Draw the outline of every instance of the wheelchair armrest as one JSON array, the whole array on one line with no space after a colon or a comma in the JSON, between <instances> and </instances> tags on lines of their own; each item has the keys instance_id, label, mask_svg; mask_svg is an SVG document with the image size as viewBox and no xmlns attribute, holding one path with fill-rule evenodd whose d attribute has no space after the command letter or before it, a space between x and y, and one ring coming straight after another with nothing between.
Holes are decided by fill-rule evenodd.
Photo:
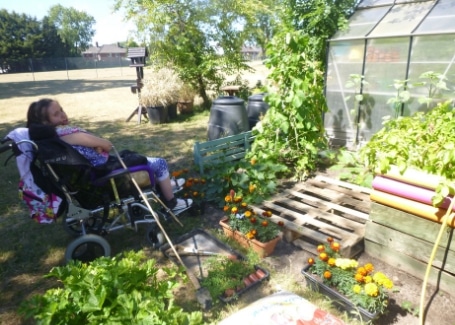
<instances>
[{"instance_id":1,"label":"wheelchair armrest","mask_svg":"<svg viewBox=\"0 0 455 325\"><path fill-rule=\"evenodd\" d=\"M128 169L118 169L111 172L110 173L99 178L94 179L92 182L95 186L99 186L103 185L109 180L113 178L114 178L126 175L126 174L130 173L130 170Z\"/></svg>"}]
</instances>

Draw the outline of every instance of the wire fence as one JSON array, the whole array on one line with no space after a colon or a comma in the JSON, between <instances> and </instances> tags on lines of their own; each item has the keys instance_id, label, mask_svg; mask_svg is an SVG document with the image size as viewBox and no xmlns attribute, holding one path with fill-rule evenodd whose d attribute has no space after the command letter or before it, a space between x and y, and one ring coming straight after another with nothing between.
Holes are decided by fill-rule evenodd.
<instances>
[{"instance_id":1,"label":"wire fence","mask_svg":"<svg viewBox=\"0 0 455 325\"><path fill-rule=\"evenodd\" d=\"M74 57L70 58L46 58L40 59L32 58L20 60L9 60L1 65L0 70L0 74L4 76L8 75L8 80L27 81L33 81L48 80L47 75L52 75L52 79L64 79L68 80L87 79L111 77L124 77L122 76L132 77L136 76L135 69L130 67L131 61L126 58L105 58L102 60L87 59L82 57ZM2 78L0 76L0 83Z\"/></svg>"}]
</instances>

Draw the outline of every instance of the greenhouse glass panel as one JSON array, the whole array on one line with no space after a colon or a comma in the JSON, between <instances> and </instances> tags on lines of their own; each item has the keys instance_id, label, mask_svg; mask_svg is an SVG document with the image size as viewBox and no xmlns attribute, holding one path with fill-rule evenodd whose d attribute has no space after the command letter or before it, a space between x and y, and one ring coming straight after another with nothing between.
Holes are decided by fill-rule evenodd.
<instances>
[{"instance_id":1,"label":"greenhouse glass panel","mask_svg":"<svg viewBox=\"0 0 455 325\"><path fill-rule=\"evenodd\" d=\"M391 10L368 36L369 37L400 36L409 35L414 30L429 11L435 1L427 1L425 2L397 5L393 6Z\"/></svg>"},{"instance_id":2,"label":"greenhouse glass panel","mask_svg":"<svg viewBox=\"0 0 455 325\"><path fill-rule=\"evenodd\" d=\"M364 40L353 40L349 41L335 41L330 43L329 50L329 55L326 80L326 98L330 109L325 116L325 122L327 133L336 138L340 137L340 131L344 134L351 133L355 130L355 123L353 119L356 113L352 111L355 106L354 95L355 89L346 87L351 74L361 75L362 71L364 55Z\"/></svg>"},{"instance_id":3,"label":"greenhouse glass panel","mask_svg":"<svg viewBox=\"0 0 455 325\"><path fill-rule=\"evenodd\" d=\"M385 5L392 5L394 2L394 0L364 0L366 1L362 1L359 5L359 8L366 7L371 7Z\"/></svg>"},{"instance_id":4,"label":"greenhouse glass panel","mask_svg":"<svg viewBox=\"0 0 455 325\"><path fill-rule=\"evenodd\" d=\"M375 133L382 128L382 120L384 116L396 116L401 114L401 111L396 111L393 105L386 104L389 99L396 96L396 91L393 85L395 80L406 80L407 62L410 38L406 37L397 37L395 38L385 38L369 40L367 44L367 51L364 76L368 85L364 90L364 96L371 97L370 102L366 103L366 107L361 108L366 111L362 113L366 119L364 125L360 125L363 135L367 136Z\"/></svg>"},{"instance_id":5,"label":"greenhouse glass panel","mask_svg":"<svg viewBox=\"0 0 455 325\"><path fill-rule=\"evenodd\" d=\"M377 23L388 11L390 7L386 6L387 7L380 7L360 10L356 11L350 19L348 29L344 31L340 31L336 33L333 39L343 39L359 37L365 37Z\"/></svg>"},{"instance_id":6,"label":"greenhouse glass panel","mask_svg":"<svg viewBox=\"0 0 455 325\"><path fill-rule=\"evenodd\" d=\"M435 35L414 37L411 53L409 73L409 79L411 83L426 82L425 86L417 86L411 89L412 99L405 113L411 114L417 111L428 110L427 104L420 104L418 98L431 97L435 102L453 98L453 92L455 80L455 34L448 34L446 35ZM436 89L434 84L438 81L433 81L432 90L430 95L430 88L431 80L427 78L421 78L422 74L431 72L438 74L443 75L447 78L446 82L448 89Z\"/></svg>"},{"instance_id":7,"label":"greenhouse glass panel","mask_svg":"<svg viewBox=\"0 0 455 325\"><path fill-rule=\"evenodd\" d=\"M440 0L418 28L415 32L416 34L433 33L438 32L442 33L446 33L455 32L455 1L451 0Z\"/></svg>"}]
</instances>

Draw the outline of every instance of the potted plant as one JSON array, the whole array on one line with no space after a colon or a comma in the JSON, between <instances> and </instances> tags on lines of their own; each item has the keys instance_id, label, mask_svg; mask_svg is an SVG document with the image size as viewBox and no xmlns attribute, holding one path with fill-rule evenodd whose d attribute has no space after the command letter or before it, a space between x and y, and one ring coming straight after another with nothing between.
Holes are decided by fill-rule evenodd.
<instances>
[{"instance_id":1,"label":"potted plant","mask_svg":"<svg viewBox=\"0 0 455 325\"><path fill-rule=\"evenodd\" d=\"M349 311L354 311L354 313L364 320L369 321L377 318L384 313L387 308L389 299L387 291L393 289L393 282L382 272L375 271L373 264L367 263L363 265L359 265L358 261L354 259L342 258L339 253L341 247L339 243L334 241L332 237L328 237L326 243L317 246L317 258L308 258L308 265L302 271L307 281L307 285L312 289L323 293L330 298L340 307Z\"/></svg>"},{"instance_id":2,"label":"potted plant","mask_svg":"<svg viewBox=\"0 0 455 325\"><path fill-rule=\"evenodd\" d=\"M214 300L219 298L224 302L228 302L240 295L250 288L268 278L269 274L266 270L256 265L258 259L253 257L246 259L240 259L233 255L231 256L218 255L208 258L204 263L204 268L206 269L207 275L201 279L201 285L207 289Z\"/></svg>"},{"instance_id":3,"label":"potted plant","mask_svg":"<svg viewBox=\"0 0 455 325\"><path fill-rule=\"evenodd\" d=\"M179 91L182 86L182 83L173 69L167 68L161 68L159 69L152 70L147 73L147 77L143 81L143 86L141 90L140 104L146 107L150 120L152 124L158 124L166 122L168 117L167 111L167 107L177 102Z\"/></svg>"},{"instance_id":4,"label":"potted plant","mask_svg":"<svg viewBox=\"0 0 455 325\"><path fill-rule=\"evenodd\" d=\"M183 84L178 93L177 108L181 115L182 114L188 114L193 112L194 96L195 98L196 92L192 86L187 84Z\"/></svg>"},{"instance_id":5,"label":"potted plant","mask_svg":"<svg viewBox=\"0 0 455 325\"><path fill-rule=\"evenodd\" d=\"M281 228L283 225L282 221L275 223L270 220L272 213L271 211L264 211L261 217L243 201L242 196L236 196L235 191L231 190L229 194L225 198L225 205L223 210L228 214L219 222L226 236L234 239L247 248L252 248L261 257L266 257L273 253L276 245L280 239Z\"/></svg>"},{"instance_id":6,"label":"potted plant","mask_svg":"<svg viewBox=\"0 0 455 325\"><path fill-rule=\"evenodd\" d=\"M192 177L188 175L188 169L181 169L183 170L174 171L171 176L176 179L182 177L187 180L183 186L182 196L186 199L192 199L193 203L191 208L194 213L201 215L204 213L205 205L206 178L202 178Z\"/></svg>"}]
</instances>

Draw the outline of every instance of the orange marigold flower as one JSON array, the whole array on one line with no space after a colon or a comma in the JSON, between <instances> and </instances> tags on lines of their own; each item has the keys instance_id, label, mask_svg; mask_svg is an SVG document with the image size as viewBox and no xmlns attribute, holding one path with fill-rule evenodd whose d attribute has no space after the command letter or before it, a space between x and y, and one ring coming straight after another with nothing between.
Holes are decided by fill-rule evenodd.
<instances>
[{"instance_id":1,"label":"orange marigold flower","mask_svg":"<svg viewBox=\"0 0 455 325\"><path fill-rule=\"evenodd\" d=\"M238 196L234 198L234 202L237 203L243 202L242 201L243 198L240 196Z\"/></svg>"},{"instance_id":2,"label":"orange marigold flower","mask_svg":"<svg viewBox=\"0 0 455 325\"><path fill-rule=\"evenodd\" d=\"M278 223L278 226L283 227L284 226L284 222L282 221L278 221L277 225Z\"/></svg>"},{"instance_id":3,"label":"orange marigold flower","mask_svg":"<svg viewBox=\"0 0 455 325\"><path fill-rule=\"evenodd\" d=\"M199 179L196 178L192 181L196 184L198 184L199 183Z\"/></svg>"},{"instance_id":4,"label":"orange marigold flower","mask_svg":"<svg viewBox=\"0 0 455 325\"><path fill-rule=\"evenodd\" d=\"M271 217L273 214L269 209L267 212L266 210L266 215L267 217Z\"/></svg>"},{"instance_id":5,"label":"orange marigold flower","mask_svg":"<svg viewBox=\"0 0 455 325\"><path fill-rule=\"evenodd\" d=\"M257 187L255 186L257 185L251 184L249 186L249 192L252 193L255 191Z\"/></svg>"},{"instance_id":6,"label":"orange marigold flower","mask_svg":"<svg viewBox=\"0 0 455 325\"><path fill-rule=\"evenodd\" d=\"M367 274L367 272L365 268L364 267L360 267L357 269L357 273L362 274L360 275L366 276Z\"/></svg>"},{"instance_id":7,"label":"orange marigold flower","mask_svg":"<svg viewBox=\"0 0 455 325\"><path fill-rule=\"evenodd\" d=\"M257 230L256 229L252 229L251 232L255 237L257 234Z\"/></svg>"},{"instance_id":8,"label":"orange marigold flower","mask_svg":"<svg viewBox=\"0 0 455 325\"><path fill-rule=\"evenodd\" d=\"M257 220L255 217L251 217L253 218L250 218L250 222L254 224L255 222L256 224Z\"/></svg>"},{"instance_id":9,"label":"orange marigold flower","mask_svg":"<svg viewBox=\"0 0 455 325\"><path fill-rule=\"evenodd\" d=\"M332 242L330 245L331 249L337 252L340 250L340 244L337 242Z\"/></svg>"},{"instance_id":10,"label":"orange marigold flower","mask_svg":"<svg viewBox=\"0 0 455 325\"><path fill-rule=\"evenodd\" d=\"M183 169L183 173L188 173L189 170L187 169Z\"/></svg>"},{"instance_id":11,"label":"orange marigold flower","mask_svg":"<svg viewBox=\"0 0 455 325\"><path fill-rule=\"evenodd\" d=\"M182 172L180 171L175 171L173 172L172 173L172 177L176 178L180 176Z\"/></svg>"},{"instance_id":12,"label":"orange marigold flower","mask_svg":"<svg viewBox=\"0 0 455 325\"><path fill-rule=\"evenodd\" d=\"M201 183L204 184L206 183L206 180L205 179L201 179Z\"/></svg>"},{"instance_id":13,"label":"orange marigold flower","mask_svg":"<svg viewBox=\"0 0 455 325\"><path fill-rule=\"evenodd\" d=\"M319 254L319 258L323 261L327 261L328 260L328 256L327 253L323 252Z\"/></svg>"},{"instance_id":14,"label":"orange marigold flower","mask_svg":"<svg viewBox=\"0 0 455 325\"><path fill-rule=\"evenodd\" d=\"M238 212L238 208L236 207L232 207L231 212L232 214L236 214Z\"/></svg>"},{"instance_id":15,"label":"orange marigold flower","mask_svg":"<svg viewBox=\"0 0 455 325\"><path fill-rule=\"evenodd\" d=\"M193 197L197 197L199 193L196 191L195 191L191 194L193 194Z\"/></svg>"},{"instance_id":16,"label":"orange marigold flower","mask_svg":"<svg viewBox=\"0 0 455 325\"><path fill-rule=\"evenodd\" d=\"M360 283L364 282L364 276L362 274L358 273L356 273L355 276L355 280Z\"/></svg>"},{"instance_id":17,"label":"orange marigold flower","mask_svg":"<svg viewBox=\"0 0 455 325\"><path fill-rule=\"evenodd\" d=\"M331 237L327 237L327 241L328 243L332 243L334 239Z\"/></svg>"},{"instance_id":18,"label":"orange marigold flower","mask_svg":"<svg viewBox=\"0 0 455 325\"><path fill-rule=\"evenodd\" d=\"M334 258L329 258L327 263L329 264L327 265L334 266L335 266L336 262L336 259Z\"/></svg>"},{"instance_id":19,"label":"orange marigold flower","mask_svg":"<svg viewBox=\"0 0 455 325\"><path fill-rule=\"evenodd\" d=\"M224 212L227 212L228 211L230 207L228 206L224 206L223 209Z\"/></svg>"},{"instance_id":20,"label":"orange marigold flower","mask_svg":"<svg viewBox=\"0 0 455 325\"><path fill-rule=\"evenodd\" d=\"M231 202L231 197L230 196L226 196L225 198L225 202Z\"/></svg>"},{"instance_id":21,"label":"orange marigold flower","mask_svg":"<svg viewBox=\"0 0 455 325\"><path fill-rule=\"evenodd\" d=\"M315 262L314 258L308 258L308 260L307 261L309 265L313 265Z\"/></svg>"},{"instance_id":22,"label":"orange marigold flower","mask_svg":"<svg viewBox=\"0 0 455 325\"><path fill-rule=\"evenodd\" d=\"M317 246L317 251L320 252L324 252L325 250L325 246L321 244Z\"/></svg>"},{"instance_id":23,"label":"orange marigold flower","mask_svg":"<svg viewBox=\"0 0 455 325\"><path fill-rule=\"evenodd\" d=\"M257 163L257 159L253 158L250 160L251 165L255 165Z\"/></svg>"},{"instance_id":24,"label":"orange marigold flower","mask_svg":"<svg viewBox=\"0 0 455 325\"><path fill-rule=\"evenodd\" d=\"M265 227L269 226L268 225L268 221L262 221L261 225Z\"/></svg>"},{"instance_id":25,"label":"orange marigold flower","mask_svg":"<svg viewBox=\"0 0 455 325\"><path fill-rule=\"evenodd\" d=\"M370 273L374 271L374 267L372 263L368 263L364 265L364 267L368 274L369 273Z\"/></svg>"},{"instance_id":26,"label":"orange marigold flower","mask_svg":"<svg viewBox=\"0 0 455 325\"><path fill-rule=\"evenodd\" d=\"M324 278L329 279L330 279L332 275L330 271L326 270L323 274Z\"/></svg>"},{"instance_id":27,"label":"orange marigold flower","mask_svg":"<svg viewBox=\"0 0 455 325\"><path fill-rule=\"evenodd\" d=\"M251 211L247 210L244 215L245 215L246 218L250 218L252 215Z\"/></svg>"}]
</instances>

